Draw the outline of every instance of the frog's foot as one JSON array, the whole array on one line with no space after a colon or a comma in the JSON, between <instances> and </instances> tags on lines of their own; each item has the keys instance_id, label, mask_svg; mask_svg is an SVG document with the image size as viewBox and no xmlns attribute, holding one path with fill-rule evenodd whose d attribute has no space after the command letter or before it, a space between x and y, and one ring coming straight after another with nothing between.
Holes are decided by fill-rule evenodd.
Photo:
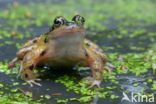
<instances>
[{"instance_id":1,"label":"frog's foot","mask_svg":"<svg viewBox=\"0 0 156 104\"><path fill-rule=\"evenodd\" d=\"M91 78L90 76L83 79L88 82L87 83L89 86L90 84L89 88L93 88L94 86L98 86L96 87L100 88L101 80L95 80L92 76Z\"/></svg>"},{"instance_id":2,"label":"frog's foot","mask_svg":"<svg viewBox=\"0 0 156 104\"><path fill-rule=\"evenodd\" d=\"M35 81L41 81L41 79L33 79L25 81L32 87L34 86L32 85L43 86L39 83Z\"/></svg>"},{"instance_id":3,"label":"frog's foot","mask_svg":"<svg viewBox=\"0 0 156 104\"><path fill-rule=\"evenodd\" d=\"M92 85L88 87L90 88L94 88L92 87L96 86L99 88L100 88L101 81L99 80L93 80L91 84Z\"/></svg>"}]
</instances>

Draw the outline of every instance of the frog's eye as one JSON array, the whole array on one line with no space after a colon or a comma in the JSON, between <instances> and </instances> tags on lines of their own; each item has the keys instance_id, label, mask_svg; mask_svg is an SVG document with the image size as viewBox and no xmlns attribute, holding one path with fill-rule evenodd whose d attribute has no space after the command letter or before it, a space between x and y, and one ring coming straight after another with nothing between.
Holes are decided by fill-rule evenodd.
<instances>
[{"instance_id":1,"label":"frog's eye","mask_svg":"<svg viewBox=\"0 0 156 104\"><path fill-rule=\"evenodd\" d=\"M78 24L82 24L82 26L85 22L85 21L84 17L83 17L79 15L75 15L72 19L72 21L76 22Z\"/></svg>"},{"instance_id":2,"label":"frog's eye","mask_svg":"<svg viewBox=\"0 0 156 104\"><path fill-rule=\"evenodd\" d=\"M66 22L65 18L64 18L60 16L58 18L57 16L54 20L54 24L57 28L58 27L65 24L65 20Z\"/></svg>"},{"instance_id":3,"label":"frog's eye","mask_svg":"<svg viewBox=\"0 0 156 104\"><path fill-rule=\"evenodd\" d=\"M60 16L59 16L54 19L52 27L50 27L50 31L52 31L57 28L67 23L67 21L64 17Z\"/></svg>"}]
</instances>

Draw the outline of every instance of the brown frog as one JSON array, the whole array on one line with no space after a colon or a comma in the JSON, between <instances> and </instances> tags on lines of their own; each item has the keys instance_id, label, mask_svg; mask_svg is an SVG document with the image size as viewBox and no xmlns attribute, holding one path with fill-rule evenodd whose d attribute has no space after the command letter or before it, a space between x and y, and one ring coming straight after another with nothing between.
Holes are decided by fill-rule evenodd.
<instances>
[{"instance_id":1,"label":"brown frog","mask_svg":"<svg viewBox=\"0 0 156 104\"><path fill-rule=\"evenodd\" d=\"M33 69L38 66L40 65L44 65L45 64L51 66L72 66L79 65L91 68L93 80L92 83L90 87L96 86L100 87L100 84L102 80L102 74L106 60L106 56L102 51L96 44L85 38L85 30L84 25L85 21L84 17L80 16L81 15L77 15L73 17L71 22L68 21L64 18L60 16L55 18L53 25L50 30L50 31L25 43L23 47L17 52L17 56L10 62L9 67L14 67L14 66L17 61L20 62L20 70L19 75L28 83L32 86L33 86L33 84L40 86L42 85L35 80L40 80L41 79L36 79L35 75L33 73Z\"/></svg>"}]
</instances>

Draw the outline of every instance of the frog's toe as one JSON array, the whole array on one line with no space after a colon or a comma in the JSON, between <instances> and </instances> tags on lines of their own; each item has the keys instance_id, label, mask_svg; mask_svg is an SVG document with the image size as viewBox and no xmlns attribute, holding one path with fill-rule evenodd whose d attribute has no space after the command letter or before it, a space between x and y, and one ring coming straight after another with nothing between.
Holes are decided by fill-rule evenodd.
<instances>
[{"instance_id":1,"label":"frog's toe","mask_svg":"<svg viewBox=\"0 0 156 104\"><path fill-rule=\"evenodd\" d=\"M35 81L41 81L41 79L37 79L33 80L29 80L25 81L32 87L34 86L32 85L43 86L39 83Z\"/></svg>"},{"instance_id":2,"label":"frog's toe","mask_svg":"<svg viewBox=\"0 0 156 104\"><path fill-rule=\"evenodd\" d=\"M91 88L95 86L98 86L96 87L100 88L101 81L99 80L95 80L90 84L92 85L88 88Z\"/></svg>"}]
</instances>

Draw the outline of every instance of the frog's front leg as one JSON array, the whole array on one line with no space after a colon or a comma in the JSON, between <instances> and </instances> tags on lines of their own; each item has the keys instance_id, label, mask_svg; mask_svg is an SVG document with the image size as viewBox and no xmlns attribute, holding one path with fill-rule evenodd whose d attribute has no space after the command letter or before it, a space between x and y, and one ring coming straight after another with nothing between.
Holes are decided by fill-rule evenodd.
<instances>
[{"instance_id":1,"label":"frog's front leg","mask_svg":"<svg viewBox=\"0 0 156 104\"><path fill-rule=\"evenodd\" d=\"M91 51L87 51L86 55L87 53L86 57L87 55L87 60L88 64L92 71L92 74L93 80L91 85L90 88L95 86L100 87L100 86L102 79L102 74L104 63L102 59L100 59L102 58L98 56L98 55Z\"/></svg>"},{"instance_id":2,"label":"frog's front leg","mask_svg":"<svg viewBox=\"0 0 156 104\"><path fill-rule=\"evenodd\" d=\"M22 49L19 50L16 54L17 56L8 64L8 68L10 68L10 69L14 67L17 61L18 62L19 60L23 60L23 59L27 52L31 51L32 49L36 47L36 45L34 45L37 41L38 38L36 38L34 39L29 41L24 45Z\"/></svg>"},{"instance_id":3,"label":"frog's front leg","mask_svg":"<svg viewBox=\"0 0 156 104\"><path fill-rule=\"evenodd\" d=\"M21 62L20 73L19 74L21 75L22 79L23 79L31 86L33 86L33 84L36 85L41 86L41 84L36 82L36 81L40 81L40 79L37 79L33 72L33 70L35 67L37 63L37 60L36 59L38 58L38 54L32 51L32 52L27 53L24 57L24 58Z\"/></svg>"},{"instance_id":4,"label":"frog's front leg","mask_svg":"<svg viewBox=\"0 0 156 104\"><path fill-rule=\"evenodd\" d=\"M31 51L33 48L33 46L25 48L22 48L18 53L17 51L17 56L8 64L8 68L10 68L10 69L14 67L17 61L18 62L20 60L22 60L27 52Z\"/></svg>"}]
</instances>

